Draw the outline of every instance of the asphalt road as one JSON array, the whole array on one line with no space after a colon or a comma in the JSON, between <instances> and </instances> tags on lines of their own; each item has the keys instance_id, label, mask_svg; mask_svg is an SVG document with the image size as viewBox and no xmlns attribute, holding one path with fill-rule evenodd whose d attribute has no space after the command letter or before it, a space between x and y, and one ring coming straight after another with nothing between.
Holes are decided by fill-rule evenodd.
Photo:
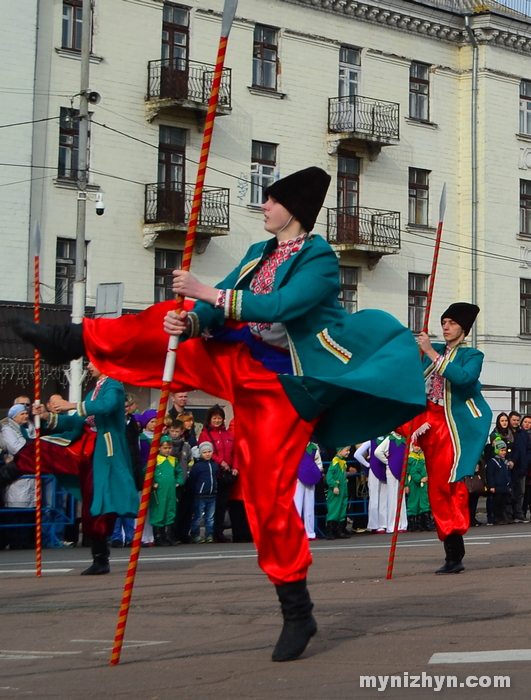
<instances>
[{"instance_id":1,"label":"asphalt road","mask_svg":"<svg viewBox=\"0 0 531 700\"><path fill-rule=\"evenodd\" d=\"M0 551L0 698L166 700L297 699L396 698L482 698L528 698L531 678L530 575L531 525L520 525L474 528L466 538L466 571L459 575L435 576L433 572L443 561L443 547L431 534L409 533L400 536L393 580L385 580L390 536L362 534L345 541L312 542L314 561L308 580L320 629L299 661L280 664L271 662L270 655L282 624L274 590L258 568L252 545L192 545L142 550L120 664L111 668L109 664L128 560L128 550L112 550L112 573L101 577L79 577L91 557L88 549L43 550L43 577L35 578L33 551ZM495 676L508 676L511 688L495 688ZM360 687L374 682L376 687Z\"/></svg>"}]
</instances>

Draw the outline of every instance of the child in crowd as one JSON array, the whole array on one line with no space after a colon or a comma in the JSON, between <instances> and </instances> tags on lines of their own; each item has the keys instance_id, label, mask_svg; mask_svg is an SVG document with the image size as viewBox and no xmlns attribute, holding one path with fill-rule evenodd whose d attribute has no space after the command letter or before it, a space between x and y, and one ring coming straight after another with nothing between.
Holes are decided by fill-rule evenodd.
<instances>
[{"instance_id":1,"label":"child in crowd","mask_svg":"<svg viewBox=\"0 0 531 700\"><path fill-rule=\"evenodd\" d=\"M168 546L176 543L173 537L173 527L177 514L176 486L184 484L183 472L175 457L171 457L172 441L168 435L161 438L154 476L153 487L150 504L150 518L154 536L155 546Z\"/></svg>"},{"instance_id":2,"label":"child in crowd","mask_svg":"<svg viewBox=\"0 0 531 700\"><path fill-rule=\"evenodd\" d=\"M331 463L326 475L326 481L328 486L327 503L327 518L326 539L330 540L338 538L342 540L351 536L342 529L342 524L346 520L347 510L347 502L348 498L347 493L346 460L350 452L350 445L337 449L336 454Z\"/></svg>"},{"instance_id":3,"label":"child in crowd","mask_svg":"<svg viewBox=\"0 0 531 700\"><path fill-rule=\"evenodd\" d=\"M190 446L191 448L196 447L198 443L194 428L194 417L192 413L182 413L177 416L177 419L183 423L183 436L185 440Z\"/></svg>"},{"instance_id":4,"label":"child in crowd","mask_svg":"<svg viewBox=\"0 0 531 700\"><path fill-rule=\"evenodd\" d=\"M194 496L194 509L191 527L191 543L214 543L214 518L217 484L217 476L218 464L212 460L213 450L212 443L205 441L199 444L200 459L196 461L190 472L188 482L189 487ZM200 522L204 517L205 531L205 539L200 536Z\"/></svg>"},{"instance_id":5,"label":"child in crowd","mask_svg":"<svg viewBox=\"0 0 531 700\"><path fill-rule=\"evenodd\" d=\"M183 434L184 429L184 425L182 421L176 419L171 421L168 432L172 442L171 456L176 458L182 470L184 478L184 484L176 486L176 495L178 510L173 530L175 541L180 540L184 542L188 542L188 534L193 512L193 495L189 493L186 485L186 481L188 474L193 462L190 445L186 441Z\"/></svg>"},{"instance_id":6,"label":"child in crowd","mask_svg":"<svg viewBox=\"0 0 531 700\"><path fill-rule=\"evenodd\" d=\"M505 507L508 495L511 491L511 482L510 465L506 458L507 450L507 445L503 440L498 440L493 443L494 455L489 461L487 465L487 485L488 489L492 495L492 500L494 519L494 525L500 525L507 524L508 521L505 514Z\"/></svg>"},{"instance_id":7,"label":"child in crowd","mask_svg":"<svg viewBox=\"0 0 531 700\"><path fill-rule=\"evenodd\" d=\"M143 474L142 479L144 478L147 466L151 445L153 438L156 422L157 411L153 409L147 409L141 415L139 421L143 429L139 437L139 442L141 457ZM147 510L142 539L142 546L153 546L154 542L154 538L153 531L150 520L149 510Z\"/></svg>"},{"instance_id":8,"label":"child in crowd","mask_svg":"<svg viewBox=\"0 0 531 700\"><path fill-rule=\"evenodd\" d=\"M182 421L175 419L171 423L168 429L168 434L172 442L171 456L177 459L185 477L186 477L191 460L191 448L189 444L185 439L183 433L184 429L184 425Z\"/></svg>"},{"instance_id":9,"label":"child in crowd","mask_svg":"<svg viewBox=\"0 0 531 700\"><path fill-rule=\"evenodd\" d=\"M428 489L427 485L428 479L424 455L419 445L412 443L411 448L412 450L408 457L406 483L406 493L408 494L407 507L408 531L433 531L435 527L432 521L430 504L428 494Z\"/></svg>"}]
</instances>

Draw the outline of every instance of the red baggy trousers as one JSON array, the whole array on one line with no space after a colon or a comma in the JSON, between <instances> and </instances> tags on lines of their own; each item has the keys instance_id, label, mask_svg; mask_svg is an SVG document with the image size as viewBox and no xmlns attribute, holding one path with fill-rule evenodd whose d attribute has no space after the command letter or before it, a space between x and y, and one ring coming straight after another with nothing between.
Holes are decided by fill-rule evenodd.
<instances>
[{"instance_id":1,"label":"red baggy trousers","mask_svg":"<svg viewBox=\"0 0 531 700\"><path fill-rule=\"evenodd\" d=\"M436 526L439 539L443 541L452 533L463 535L467 532L469 525L468 490L463 482L457 482L449 483L454 457L454 451L450 434L446 420L443 406L429 402L427 411L416 417L413 424L415 429L427 422L431 427L417 438L417 442L421 447L424 453L428 475L428 492L430 503Z\"/></svg>"}]
</instances>

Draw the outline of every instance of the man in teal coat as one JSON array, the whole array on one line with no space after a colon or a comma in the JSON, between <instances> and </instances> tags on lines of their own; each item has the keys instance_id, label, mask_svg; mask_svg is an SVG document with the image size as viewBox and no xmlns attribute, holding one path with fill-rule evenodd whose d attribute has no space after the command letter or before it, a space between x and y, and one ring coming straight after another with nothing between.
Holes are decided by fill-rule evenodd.
<instances>
[{"instance_id":1,"label":"man in teal coat","mask_svg":"<svg viewBox=\"0 0 531 700\"><path fill-rule=\"evenodd\" d=\"M427 411L414 420L414 441L421 446L425 456L428 475L428 494L438 533L445 546L445 563L436 573L441 574L460 573L464 568L462 561L465 553L463 537L469 526L468 492L463 478L473 474L486 443L491 422L491 410L482 395L479 380L484 354L464 342L480 310L473 304L459 302L451 305L441 316L442 330L446 343L432 345L427 333L418 334L418 345L423 350L428 405Z\"/></svg>"},{"instance_id":2,"label":"man in teal coat","mask_svg":"<svg viewBox=\"0 0 531 700\"><path fill-rule=\"evenodd\" d=\"M197 301L192 310L176 315L173 302L156 304L140 314L118 319L84 319L83 325L40 329L26 322L14 327L20 335L38 345L46 360L55 362L85 353L108 375L138 385L160 387L168 334L181 336L172 390L200 389L232 403L235 419L235 454L249 523L258 552L258 563L275 585L285 623L272 655L274 662L298 658L317 629L305 580L311 556L305 531L293 503L298 466L312 433L328 445L349 444L389 432L426 408L421 364L412 333L386 312L365 310L350 316L337 300L340 290L337 255L322 237L311 234L331 179L322 169L311 167L277 181L265 190L264 226L273 238L251 246L238 266L216 288L203 284L187 271L174 271L174 292Z\"/></svg>"},{"instance_id":3,"label":"man in teal coat","mask_svg":"<svg viewBox=\"0 0 531 700\"><path fill-rule=\"evenodd\" d=\"M64 486L76 497L82 500L82 520L83 532L92 542L93 564L81 574L90 575L110 573L108 538L112 533L117 515L125 517L136 517L138 510L138 496L134 482L130 455L125 436L125 394L121 383L102 374L93 364L89 363L88 370L97 381L95 389L82 402L72 403L54 395L49 402L52 412L48 412L42 405L34 406L34 411L41 415L46 434L42 439L41 450L41 465L44 472L56 475ZM34 443L29 443L17 454L15 462L18 476L34 472ZM59 415L60 411L77 410L71 415Z\"/></svg>"}]
</instances>

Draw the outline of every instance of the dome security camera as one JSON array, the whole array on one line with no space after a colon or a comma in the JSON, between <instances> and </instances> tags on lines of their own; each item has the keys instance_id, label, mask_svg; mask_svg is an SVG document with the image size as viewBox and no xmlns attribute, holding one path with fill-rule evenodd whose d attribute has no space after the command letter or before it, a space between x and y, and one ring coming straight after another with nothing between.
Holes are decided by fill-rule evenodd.
<instances>
[{"instance_id":1,"label":"dome security camera","mask_svg":"<svg viewBox=\"0 0 531 700\"><path fill-rule=\"evenodd\" d=\"M96 196L95 207L96 213L98 216L102 216L104 214L105 210L105 205L103 201L103 196L101 193L97 193Z\"/></svg>"}]
</instances>

